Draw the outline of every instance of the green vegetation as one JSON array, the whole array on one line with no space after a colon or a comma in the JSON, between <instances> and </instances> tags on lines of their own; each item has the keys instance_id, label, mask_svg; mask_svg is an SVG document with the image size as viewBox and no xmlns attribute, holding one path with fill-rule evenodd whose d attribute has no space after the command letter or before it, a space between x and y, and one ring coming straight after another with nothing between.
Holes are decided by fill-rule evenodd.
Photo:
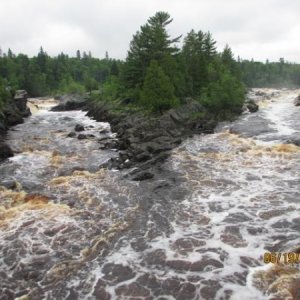
<instances>
[{"instance_id":1,"label":"green vegetation","mask_svg":"<svg viewBox=\"0 0 300 300\"><path fill-rule=\"evenodd\" d=\"M8 98L9 100L10 93L7 89L7 87L6 89L7 84L4 79L3 80L0 76L0 112L4 105L7 100Z\"/></svg>"},{"instance_id":2,"label":"green vegetation","mask_svg":"<svg viewBox=\"0 0 300 300\"><path fill-rule=\"evenodd\" d=\"M79 49L76 53L76 57L71 57L62 53L55 57L50 57L41 47L38 55L30 59L27 55L22 54L16 55L9 49L7 54L3 54L0 58L0 77L5 79L8 85L12 90L21 89L26 89L31 96L42 96L59 93L83 93L86 91L90 92L92 90L97 89L110 77L111 69L115 70L121 62L109 59L97 59L92 57L91 53L87 54L85 51L81 57Z\"/></svg>"},{"instance_id":3,"label":"green vegetation","mask_svg":"<svg viewBox=\"0 0 300 300\"><path fill-rule=\"evenodd\" d=\"M172 21L168 13L158 12L147 21L133 37L127 57L122 69L120 83L127 97L132 98L133 102L155 112L165 110L178 105L186 98L192 98L197 100L209 109L221 117L227 115L226 111L233 113L240 112L245 97L245 89L240 80L237 70L238 66L234 59L230 48L227 46L222 53L217 53L214 41L210 33L190 31L184 39L183 46L181 50L175 46L181 37L171 38L168 34L166 28Z\"/></svg>"},{"instance_id":4,"label":"green vegetation","mask_svg":"<svg viewBox=\"0 0 300 300\"><path fill-rule=\"evenodd\" d=\"M145 77L143 86L141 92L140 98L142 106L148 107L152 111L156 112L158 111L160 112L164 110L169 109L177 105L178 101L174 94L174 87L171 82L170 78L165 74L162 68L156 60L152 60L147 70Z\"/></svg>"},{"instance_id":5,"label":"green vegetation","mask_svg":"<svg viewBox=\"0 0 300 300\"><path fill-rule=\"evenodd\" d=\"M107 52L104 59L97 59L92 57L91 53L77 51L74 58L62 53L56 57L50 57L41 47L37 56L30 58L23 54L15 55L10 49L0 57L0 107L7 95L17 89L26 89L31 96L41 96L62 93L89 93L94 101L104 101L112 103L116 110L128 110L153 112L158 113L186 102L190 98L197 100L210 111L222 119L240 112L245 97L246 87L277 86L300 86L300 65L288 63L282 59L278 62L268 62L264 63L244 60L235 60L231 48L227 45L221 53L217 51L216 42L209 32L191 30L183 39L183 43L181 49L177 46L182 36L171 37L168 32L168 27L173 21L167 12L157 12L133 36L125 62L110 59Z\"/></svg>"},{"instance_id":6,"label":"green vegetation","mask_svg":"<svg viewBox=\"0 0 300 300\"><path fill-rule=\"evenodd\" d=\"M265 63L246 60L238 60L238 65L241 74L241 78L245 84L249 87L299 87L300 83L300 64L286 62L283 58L280 58L279 62L269 62L268 59Z\"/></svg>"}]
</instances>

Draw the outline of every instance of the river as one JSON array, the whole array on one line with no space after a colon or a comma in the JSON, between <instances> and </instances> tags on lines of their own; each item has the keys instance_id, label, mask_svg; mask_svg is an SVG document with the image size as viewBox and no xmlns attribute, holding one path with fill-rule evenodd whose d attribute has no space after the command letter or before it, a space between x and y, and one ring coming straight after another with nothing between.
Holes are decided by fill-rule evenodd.
<instances>
[{"instance_id":1,"label":"river","mask_svg":"<svg viewBox=\"0 0 300 300\"><path fill-rule=\"evenodd\" d=\"M22 124L16 126L9 131L7 142L17 155L0 165L0 181L7 187L0 187L0 299L166 299L300 299L300 274L299 263L289 264L282 256L278 264L264 263L264 252L300 253L300 148L293 144L300 139L300 109L292 104L300 90L255 89L248 95L260 103L260 110L256 113L243 115L233 123L220 124L214 134L193 136L182 143L159 169L154 179L138 182L126 180L126 171L99 169L99 165L118 154L114 150L101 150L99 140L114 138L108 123L100 123L90 119L82 111L52 112L48 108L56 103L39 100L31 100L35 113ZM85 126L84 139L67 137L77 123Z\"/></svg>"}]
</instances>

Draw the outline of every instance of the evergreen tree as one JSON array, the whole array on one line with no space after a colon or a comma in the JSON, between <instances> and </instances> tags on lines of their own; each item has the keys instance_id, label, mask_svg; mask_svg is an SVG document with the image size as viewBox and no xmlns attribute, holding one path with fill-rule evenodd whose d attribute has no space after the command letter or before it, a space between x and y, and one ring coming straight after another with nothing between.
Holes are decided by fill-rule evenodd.
<instances>
[{"instance_id":1,"label":"evergreen tree","mask_svg":"<svg viewBox=\"0 0 300 300\"><path fill-rule=\"evenodd\" d=\"M204 51L207 61L211 61L216 55L217 54L216 47L216 43L215 39L214 41L210 32L208 32L204 34L203 44ZM201 31L197 34L199 35L199 34Z\"/></svg>"},{"instance_id":2,"label":"evergreen tree","mask_svg":"<svg viewBox=\"0 0 300 300\"><path fill-rule=\"evenodd\" d=\"M161 68L156 60L152 60L147 70L140 99L141 103L146 107L152 111L157 112L161 112L166 109L168 109L178 104L178 100L176 98L174 94L174 88L168 76L164 72L162 68Z\"/></svg>"},{"instance_id":3,"label":"evergreen tree","mask_svg":"<svg viewBox=\"0 0 300 300\"><path fill-rule=\"evenodd\" d=\"M81 59L81 55L80 50L77 50L76 55L76 57L79 61Z\"/></svg>"},{"instance_id":4,"label":"evergreen tree","mask_svg":"<svg viewBox=\"0 0 300 300\"><path fill-rule=\"evenodd\" d=\"M45 53L42 47L40 47L40 51L39 52L36 60L37 62L38 67L39 67L41 72L46 73L47 71L47 64L48 56L46 52Z\"/></svg>"},{"instance_id":5,"label":"evergreen tree","mask_svg":"<svg viewBox=\"0 0 300 300\"><path fill-rule=\"evenodd\" d=\"M184 72L186 77L186 96L198 97L201 95L201 91L208 83L208 65L215 59L216 53L215 42L212 38L211 33L205 33L201 31L196 32L192 29L187 35L184 40L184 42L181 55L182 55L183 63L185 70Z\"/></svg>"},{"instance_id":6,"label":"evergreen tree","mask_svg":"<svg viewBox=\"0 0 300 300\"><path fill-rule=\"evenodd\" d=\"M119 68L115 60L112 62L112 64L110 70L110 75L114 76L118 76L119 74Z\"/></svg>"},{"instance_id":7,"label":"evergreen tree","mask_svg":"<svg viewBox=\"0 0 300 300\"><path fill-rule=\"evenodd\" d=\"M156 60L162 68L164 68L163 63L166 57L174 55L179 50L174 45L174 43L179 42L180 36L172 40L167 32L166 26L170 24L172 20L169 14L165 12L157 12L153 17L149 18L147 23L141 27L139 31L133 36L128 53L125 64L123 68L122 77L125 88L136 92L134 95L138 97L139 92L143 84L147 69L149 67L151 60Z\"/></svg>"},{"instance_id":8,"label":"evergreen tree","mask_svg":"<svg viewBox=\"0 0 300 300\"><path fill-rule=\"evenodd\" d=\"M8 50L7 57L10 58L14 58L15 56L10 48Z\"/></svg>"},{"instance_id":9,"label":"evergreen tree","mask_svg":"<svg viewBox=\"0 0 300 300\"><path fill-rule=\"evenodd\" d=\"M233 52L232 51L230 47L226 44L226 45L222 53L221 54L221 60L222 62L227 68L231 73L234 76L240 80L242 79L242 73L240 67L239 69L239 64L234 58Z\"/></svg>"},{"instance_id":10,"label":"evergreen tree","mask_svg":"<svg viewBox=\"0 0 300 300\"><path fill-rule=\"evenodd\" d=\"M210 81L207 87L204 88L201 99L202 103L211 111L216 114L220 116L221 119L225 118L229 115L236 114L240 113L244 101L245 95L245 89L242 83L234 76L230 72L227 68L220 64L211 64L209 68L209 73Z\"/></svg>"},{"instance_id":11,"label":"evergreen tree","mask_svg":"<svg viewBox=\"0 0 300 300\"><path fill-rule=\"evenodd\" d=\"M7 89L7 82L3 79L0 76L0 109L2 109L4 105L9 98L10 95Z\"/></svg>"}]
</instances>

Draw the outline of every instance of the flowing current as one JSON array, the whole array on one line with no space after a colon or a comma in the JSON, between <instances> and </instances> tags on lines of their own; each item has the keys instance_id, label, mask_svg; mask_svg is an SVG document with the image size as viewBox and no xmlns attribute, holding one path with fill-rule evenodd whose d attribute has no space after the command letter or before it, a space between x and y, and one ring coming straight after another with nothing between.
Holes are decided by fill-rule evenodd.
<instances>
[{"instance_id":1,"label":"flowing current","mask_svg":"<svg viewBox=\"0 0 300 300\"><path fill-rule=\"evenodd\" d=\"M300 299L300 274L299 263L290 264L282 259L276 263L264 264L264 252L300 253L300 147L296 146L300 139L300 108L293 105L294 98L299 94L300 90L274 90L262 89L252 91L249 96L259 102L260 110L256 113L243 115L234 123L220 125L215 134L191 137L173 151L171 156L161 167L153 179L138 183L126 179L126 171L99 169L99 165L116 155L116 151L100 149L103 141L114 138L107 123L99 123L90 119L81 111L49 112L46 101L32 100L41 107L22 124L11 129L7 141L17 154L0 166L0 226L0 299L161 299ZM77 123L84 125L81 138L67 137Z\"/></svg>"}]
</instances>

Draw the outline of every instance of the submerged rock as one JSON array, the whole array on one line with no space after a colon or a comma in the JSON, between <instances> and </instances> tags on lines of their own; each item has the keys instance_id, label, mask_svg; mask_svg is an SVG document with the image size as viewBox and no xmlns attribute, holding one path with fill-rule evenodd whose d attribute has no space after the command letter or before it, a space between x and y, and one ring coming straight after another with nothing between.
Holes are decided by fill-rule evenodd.
<instances>
[{"instance_id":1,"label":"submerged rock","mask_svg":"<svg viewBox=\"0 0 300 300\"><path fill-rule=\"evenodd\" d=\"M74 132L70 132L67 136L68 137L72 137L70 138L76 137L76 133Z\"/></svg>"},{"instance_id":2,"label":"submerged rock","mask_svg":"<svg viewBox=\"0 0 300 300\"><path fill-rule=\"evenodd\" d=\"M243 120L240 120L233 123L229 130L231 132L229 133L238 134L244 137L250 137L265 133L275 132L275 130L274 129L270 127L270 122L267 120L261 117L253 115L253 118L251 115L251 126L249 126L248 122Z\"/></svg>"},{"instance_id":3,"label":"submerged rock","mask_svg":"<svg viewBox=\"0 0 300 300\"><path fill-rule=\"evenodd\" d=\"M296 139L291 139L286 141L287 144L293 144L299 147L300 147L300 138Z\"/></svg>"},{"instance_id":4,"label":"submerged rock","mask_svg":"<svg viewBox=\"0 0 300 300\"><path fill-rule=\"evenodd\" d=\"M298 96L294 99L294 105L296 106L300 106L300 95Z\"/></svg>"},{"instance_id":5,"label":"submerged rock","mask_svg":"<svg viewBox=\"0 0 300 300\"><path fill-rule=\"evenodd\" d=\"M154 174L148 171L142 171L138 173L132 178L132 180L137 181L141 181L153 178L154 176Z\"/></svg>"},{"instance_id":6,"label":"submerged rock","mask_svg":"<svg viewBox=\"0 0 300 300\"><path fill-rule=\"evenodd\" d=\"M77 138L80 140L87 139L87 135L83 134L79 134Z\"/></svg>"}]
</instances>

